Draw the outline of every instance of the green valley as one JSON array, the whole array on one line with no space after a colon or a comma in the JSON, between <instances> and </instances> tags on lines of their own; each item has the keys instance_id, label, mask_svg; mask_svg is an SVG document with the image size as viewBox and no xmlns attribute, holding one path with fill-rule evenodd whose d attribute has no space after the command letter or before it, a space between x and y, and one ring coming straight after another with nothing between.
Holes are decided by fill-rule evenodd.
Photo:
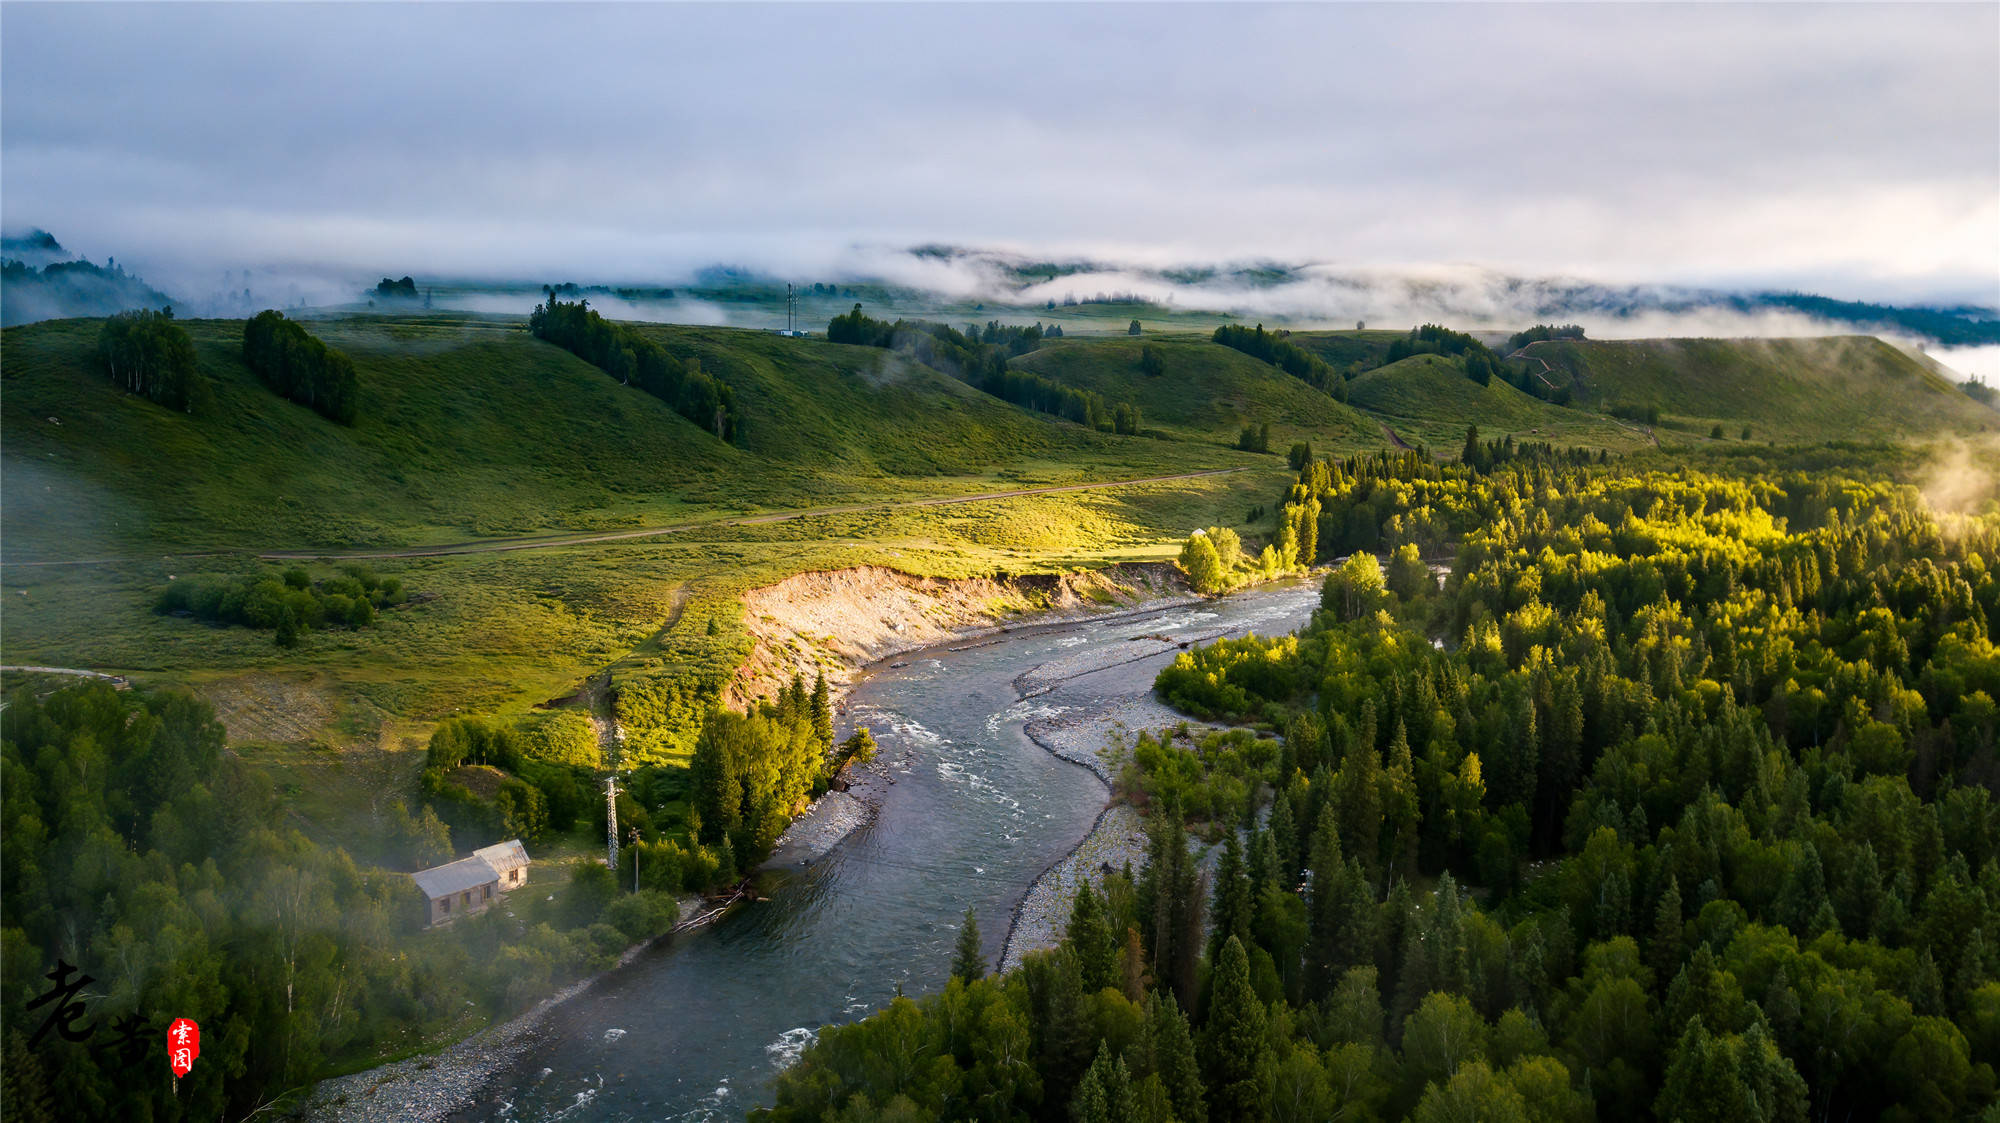
<instances>
[{"instance_id":1,"label":"green valley","mask_svg":"<svg viewBox=\"0 0 2000 1123\"><path fill-rule=\"evenodd\" d=\"M897 608L959 621L1003 620L1055 606L1113 605L1181 586L1195 540L1222 551L1192 583L1205 592L1300 573L1353 547L1419 542L1433 553L1464 532L1449 514L1407 501L1402 476L1322 512L1327 466L1406 444L1405 460L1451 470L1471 426L1489 443L1478 471L1527 471L1536 463L1627 462L1635 471L1707 455L1724 471L1769 471L1856 438L1848 460L1910 479L1939 438L1990 430L1993 412L1874 341L1536 344L1482 385L1457 355L1425 353L1387 363L1404 332L1273 334L1325 363L1308 378L1199 334L1025 336L997 329L876 331L875 346L728 328L618 324L629 360L588 341L558 348L507 317L438 312L296 320L324 348L307 359L341 387L336 421L282 395L245 361L243 320L176 320L158 331L187 333L196 375L179 410L124 391L107 376L94 319L10 327L4 335L4 594L8 662L126 675L157 705L186 688L222 723L195 735L202 711L161 710L166 735L227 747L188 758L216 792L257 792L244 810L297 832L244 861L303 864L334 884L350 859L383 886L340 898L388 929L342 954L397 955L396 873L511 834L530 839L550 901L537 908L528 982L472 971L442 992L471 1006L309 1030L313 1048L277 1056L249 1047L240 1068L266 1094L450 1040L508 1014L671 921L666 897L731 885L770 847L788 816L830 783L834 740L806 697L822 675L838 690L866 648L791 621L765 594L801 575L859 574L852 626L868 631L870 598L902 596L884 574L933 589ZM61 680L9 671L25 745L119 721L109 693L50 695ZM599 776L621 775L620 820L635 830L646 892L606 918ZM689 417L702 414L645 379L726 393L727 439ZM428 984L478 950L456 937L419 944ZM121 767L167 751L150 742L116 750ZM320 387L311 373L283 383L301 401Z\"/></svg>"}]
</instances>

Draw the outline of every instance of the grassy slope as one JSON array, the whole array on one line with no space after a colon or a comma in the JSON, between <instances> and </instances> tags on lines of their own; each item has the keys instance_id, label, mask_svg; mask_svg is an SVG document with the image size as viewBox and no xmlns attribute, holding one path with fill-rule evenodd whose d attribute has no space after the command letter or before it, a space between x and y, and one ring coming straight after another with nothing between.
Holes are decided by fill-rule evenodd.
<instances>
[{"instance_id":1,"label":"grassy slope","mask_svg":"<svg viewBox=\"0 0 2000 1123\"><path fill-rule=\"evenodd\" d=\"M241 702L231 729L250 741L394 747L449 712L515 711L570 692L584 675L643 652L646 673L727 673L742 656L735 594L805 569L875 562L942 576L1169 555L1188 526L1237 520L1284 490L1283 461L1195 442L1115 437L1021 410L881 351L725 329L648 327L667 347L731 378L748 415L740 448L721 444L648 397L501 321L442 315L315 322L310 329L354 356L362 378L363 422L344 429L269 393L240 362L238 321L189 324L221 405L211 416L182 416L114 390L94 362L95 321L48 323L5 332L4 500L6 661L136 670L155 681L188 681ZM1247 467L1243 473L1119 490L807 518L771 526L712 528L626 544L373 563L425 599L384 616L373 630L314 632L297 651L276 649L268 634L152 615L153 599L170 579L276 570L242 548L454 541L477 535L683 521L762 507L810 507L1158 475L1219 467ZM112 564L38 565L24 562L107 558ZM212 558L185 553L208 546L237 549Z\"/></svg>"},{"instance_id":2,"label":"grassy slope","mask_svg":"<svg viewBox=\"0 0 2000 1123\"><path fill-rule=\"evenodd\" d=\"M1386 356L1389 347L1395 340L1406 337L1407 331L1373 329L1353 331L1292 331L1288 337L1291 342L1318 356L1338 370L1345 371L1358 362L1364 369L1380 364Z\"/></svg>"},{"instance_id":3,"label":"grassy slope","mask_svg":"<svg viewBox=\"0 0 2000 1123\"><path fill-rule=\"evenodd\" d=\"M220 404L212 417L179 416L111 387L95 360L96 321L56 322L8 330L4 335L5 541L9 560L137 543L149 548L398 544L542 530L606 528L679 519L705 511L811 506L835 500L988 489L1009 468L1049 482L1151 475L1218 465L1215 451L1100 434L1016 408L883 352L725 329L657 328L654 333L676 353L699 356L736 385L748 418L740 447L722 444L653 399L507 324L442 317L315 322L311 329L354 357L362 380L362 420L345 429L268 392L241 361L239 321L189 323Z\"/></svg>"},{"instance_id":4,"label":"grassy slope","mask_svg":"<svg viewBox=\"0 0 2000 1123\"><path fill-rule=\"evenodd\" d=\"M1658 407L1669 422L1685 425L1689 437L1704 439L1712 423L1723 423L1728 439L1737 440L1744 423L1752 427L1753 439L1806 442L1846 439L1899 439L1945 432L1990 432L2000 427L2000 416L1968 398L1950 382L1886 343L1871 337L1834 337L1821 339L1553 342L1534 345L1526 353L1548 361L1556 383L1572 380L1579 404L1602 409L1617 404Z\"/></svg>"},{"instance_id":5,"label":"grassy slope","mask_svg":"<svg viewBox=\"0 0 2000 1123\"><path fill-rule=\"evenodd\" d=\"M1496 439L1512 433L1517 440L1548 441L1557 445L1619 450L1651 445L1643 435L1590 412L1547 404L1497 380L1483 387L1467 378L1454 360L1422 354L1370 371L1349 383L1350 403L1390 424L1403 439L1413 444L1421 441L1437 452L1456 454L1463 442L1467 424L1476 424L1485 438Z\"/></svg>"},{"instance_id":6,"label":"grassy slope","mask_svg":"<svg viewBox=\"0 0 2000 1123\"><path fill-rule=\"evenodd\" d=\"M1383 444L1379 430L1360 414L1268 364L1205 340L1170 337L1104 340L1061 340L1014 360L1012 366L1140 406L1144 427L1161 429L1178 437L1233 445L1245 423L1270 422L1273 449L1283 449L1296 440L1309 440L1316 449L1345 452ZM1164 358L1165 372L1150 378L1138 369L1143 346L1154 346Z\"/></svg>"}]
</instances>

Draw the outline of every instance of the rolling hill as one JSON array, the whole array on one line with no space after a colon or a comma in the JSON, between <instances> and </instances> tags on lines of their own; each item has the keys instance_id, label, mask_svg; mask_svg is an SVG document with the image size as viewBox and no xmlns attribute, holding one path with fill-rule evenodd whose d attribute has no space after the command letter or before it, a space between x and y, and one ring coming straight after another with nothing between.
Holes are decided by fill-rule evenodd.
<instances>
[{"instance_id":1,"label":"rolling hill","mask_svg":"<svg viewBox=\"0 0 2000 1123\"><path fill-rule=\"evenodd\" d=\"M2000 415L1969 398L1946 378L1892 346L1871 336L1847 336L1812 339L1729 340L1553 341L1531 345L1523 355L1545 362L1551 382L1571 385L1577 405L1606 410L1615 406L1658 407L1665 424L1704 439L1713 424L1722 424L1729 438L1739 438L1742 426L1749 425L1754 439L1803 442L1849 439L1892 440L1943 432L1978 433L2000 429Z\"/></svg>"},{"instance_id":2,"label":"rolling hill","mask_svg":"<svg viewBox=\"0 0 2000 1123\"><path fill-rule=\"evenodd\" d=\"M1382 363L1392 343L1408 334L1404 331L1370 329L1350 331L1292 331L1286 337L1288 341L1317 356L1338 370L1345 371L1357 365L1365 369Z\"/></svg>"},{"instance_id":3,"label":"rolling hill","mask_svg":"<svg viewBox=\"0 0 2000 1123\"><path fill-rule=\"evenodd\" d=\"M1014 360L1011 365L1080 388L1095 391L1112 400L1133 402L1141 409L1145 428L1156 428L1179 438L1234 444L1244 424L1269 423L1272 427L1271 448L1279 451L1297 440L1310 441L1317 450L1347 452L1384 443L1379 428L1357 412L1267 363L1202 339L1170 338L1059 340ZM1163 374L1148 377L1139 367L1143 348L1152 346L1164 362Z\"/></svg>"},{"instance_id":4,"label":"rolling hill","mask_svg":"<svg viewBox=\"0 0 2000 1123\"><path fill-rule=\"evenodd\" d=\"M1497 379L1484 387L1466 377L1457 361L1434 355L1419 355L1368 372L1350 382L1349 402L1391 426L1402 439L1413 444L1421 441L1436 452L1455 454L1462 445L1468 423L1477 425L1485 438L1494 439L1510 435L1522 440L1618 451L1651 445L1642 429L1624 426L1607 417L1580 409L1561 407L1536 399Z\"/></svg>"},{"instance_id":5,"label":"rolling hill","mask_svg":"<svg viewBox=\"0 0 2000 1123\"><path fill-rule=\"evenodd\" d=\"M1200 445L1099 433L1014 407L888 352L732 329L650 326L646 330L678 358L696 358L735 385L746 419L736 445L723 444L648 395L525 333L515 321L441 316L309 322L310 331L353 357L360 378L360 418L352 428L334 424L264 388L241 358L242 321L187 321L204 372L214 380L218 408L206 417L177 414L114 388L95 355L99 320L58 321L8 329L4 336L5 539L9 560L135 542L174 548L386 545L543 530L600 529L724 512L987 490L1028 470L1039 483L1143 476L1271 460Z\"/></svg>"}]
</instances>

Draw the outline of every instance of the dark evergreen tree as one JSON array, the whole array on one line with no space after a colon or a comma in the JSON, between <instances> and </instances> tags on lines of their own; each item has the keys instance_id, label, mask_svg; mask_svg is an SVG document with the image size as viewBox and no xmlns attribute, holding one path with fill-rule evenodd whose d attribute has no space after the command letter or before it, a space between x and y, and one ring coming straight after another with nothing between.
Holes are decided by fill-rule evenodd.
<instances>
[{"instance_id":1,"label":"dark evergreen tree","mask_svg":"<svg viewBox=\"0 0 2000 1123\"><path fill-rule=\"evenodd\" d=\"M1322 815L1313 838L1310 864L1310 889L1308 895L1308 934L1304 979L1305 992L1309 1000L1316 1000L1328 994L1346 967L1351 949L1342 946L1342 911L1350 902L1345 879L1348 869L1342 857L1338 822L1334 815Z\"/></svg>"},{"instance_id":2,"label":"dark evergreen tree","mask_svg":"<svg viewBox=\"0 0 2000 1123\"><path fill-rule=\"evenodd\" d=\"M1170 992L1156 992L1149 996L1146 1006L1146 1036L1151 1048L1155 1071L1165 1086L1170 1099L1174 1118L1182 1123L1207 1123L1208 1114L1206 1093L1193 1036L1188 1021Z\"/></svg>"},{"instance_id":3,"label":"dark evergreen tree","mask_svg":"<svg viewBox=\"0 0 2000 1123\"><path fill-rule=\"evenodd\" d=\"M815 734L820 741L825 752L831 752L834 744L834 733L829 688L825 675L822 671L817 678L811 695L810 714Z\"/></svg>"},{"instance_id":4,"label":"dark evergreen tree","mask_svg":"<svg viewBox=\"0 0 2000 1123\"><path fill-rule=\"evenodd\" d=\"M1086 880L1078 886L1064 940L1077 960L1079 977L1086 994L1119 985L1118 944L1110 929L1103 906Z\"/></svg>"},{"instance_id":5,"label":"dark evergreen tree","mask_svg":"<svg viewBox=\"0 0 2000 1123\"><path fill-rule=\"evenodd\" d=\"M1202 1055L1210 1118L1219 1123L1260 1123L1269 1113L1259 1077L1267 1046L1264 1039L1267 1010L1251 985L1248 957L1241 941L1232 937L1224 944L1216 965L1213 995L1203 1032Z\"/></svg>"},{"instance_id":6,"label":"dark evergreen tree","mask_svg":"<svg viewBox=\"0 0 2000 1123\"><path fill-rule=\"evenodd\" d=\"M1242 848L1237 830L1231 829L1225 832L1222 854L1215 877L1213 916L1213 930L1210 937L1210 958L1228 938L1236 937L1248 945L1252 943L1253 898L1251 885L1244 865Z\"/></svg>"},{"instance_id":7,"label":"dark evergreen tree","mask_svg":"<svg viewBox=\"0 0 2000 1123\"><path fill-rule=\"evenodd\" d=\"M983 978L986 973L986 964L983 954L980 935L974 910L967 907L956 943L951 971L952 976L970 982Z\"/></svg>"}]
</instances>

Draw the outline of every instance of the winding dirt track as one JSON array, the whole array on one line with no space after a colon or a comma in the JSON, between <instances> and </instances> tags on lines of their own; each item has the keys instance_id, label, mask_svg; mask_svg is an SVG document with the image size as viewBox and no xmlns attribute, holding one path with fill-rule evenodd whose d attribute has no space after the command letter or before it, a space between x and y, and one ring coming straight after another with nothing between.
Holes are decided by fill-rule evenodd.
<instances>
[{"instance_id":1,"label":"winding dirt track","mask_svg":"<svg viewBox=\"0 0 2000 1123\"><path fill-rule=\"evenodd\" d=\"M543 549L648 538L713 527L769 525L808 517L950 505L1017 497L1105 489L1214 476L1244 470L1237 468L1223 468L1125 480L1030 488L956 496L933 497L890 502L818 508L717 520L696 521L642 529L583 535L494 539L383 551L270 551L254 555L263 560L330 560L404 558Z\"/></svg>"},{"instance_id":2,"label":"winding dirt track","mask_svg":"<svg viewBox=\"0 0 2000 1123\"><path fill-rule=\"evenodd\" d=\"M1525 358L1541 363L1542 371L1530 371L1547 387L1553 391L1557 388L1546 375L1552 372L1552 368L1548 362L1540 357L1528 354L1528 348L1535 345L1531 343L1504 357L1509 360Z\"/></svg>"},{"instance_id":3,"label":"winding dirt track","mask_svg":"<svg viewBox=\"0 0 2000 1123\"><path fill-rule=\"evenodd\" d=\"M1552 390L1557 389L1547 376L1553 369L1546 359L1528 353L1528 349L1537 344L1531 343L1505 357L1508 359L1525 358L1541 363L1543 369L1538 372L1530 371L1546 386ZM1641 426L1628 423L1618 418L1607 417L1615 424L1632 431L1642 433L1650 439L1656 449L1661 447L1656 431L1650 426Z\"/></svg>"}]
</instances>

